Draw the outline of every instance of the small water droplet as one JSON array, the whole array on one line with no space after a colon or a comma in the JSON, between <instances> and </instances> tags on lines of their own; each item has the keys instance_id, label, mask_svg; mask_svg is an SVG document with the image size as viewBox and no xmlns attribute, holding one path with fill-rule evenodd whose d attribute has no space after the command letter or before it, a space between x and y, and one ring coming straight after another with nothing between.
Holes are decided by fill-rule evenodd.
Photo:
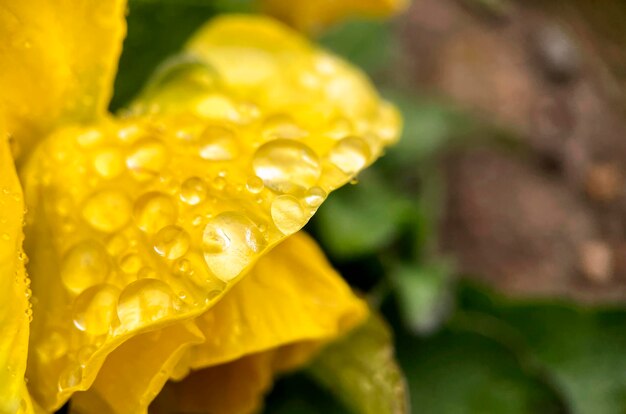
<instances>
[{"instance_id":1,"label":"small water droplet","mask_svg":"<svg viewBox=\"0 0 626 414\"><path fill-rule=\"evenodd\" d=\"M201 178L197 177L191 177L183 182L179 195L182 201L190 205L196 205L204 201L206 197L207 193L207 187L205 183Z\"/></svg>"},{"instance_id":2,"label":"small water droplet","mask_svg":"<svg viewBox=\"0 0 626 414\"><path fill-rule=\"evenodd\" d=\"M300 142L284 139L277 139L261 146L256 152L253 159L253 167L257 176L261 178L266 186L274 190L279 191L297 186L308 188L314 185L320 177L321 171L318 157L310 148Z\"/></svg>"},{"instance_id":3,"label":"small water droplet","mask_svg":"<svg viewBox=\"0 0 626 414\"><path fill-rule=\"evenodd\" d=\"M304 199L306 204L311 207L317 207L327 198L327 193L323 189L319 187L313 187L306 192Z\"/></svg>"},{"instance_id":4,"label":"small water droplet","mask_svg":"<svg viewBox=\"0 0 626 414\"><path fill-rule=\"evenodd\" d=\"M82 292L75 300L73 306L73 322L77 329L92 335L102 335L107 333L116 317L116 310L117 302L120 292L118 288L108 284L100 284L91 287Z\"/></svg>"},{"instance_id":5,"label":"small water droplet","mask_svg":"<svg viewBox=\"0 0 626 414\"><path fill-rule=\"evenodd\" d=\"M96 172L101 176L105 178L113 178L119 175L124 170L124 162L121 153L117 149L111 148L109 149L104 149L96 154L93 161Z\"/></svg>"},{"instance_id":6,"label":"small water droplet","mask_svg":"<svg viewBox=\"0 0 626 414\"><path fill-rule=\"evenodd\" d=\"M209 268L219 279L227 282L239 275L266 246L266 241L254 222L241 213L227 212L210 219L206 226L203 235L203 248L205 260Z\"/></svg>"},{"instance_id":7,"label":"small water droplet","mask_svg":"<svg viewBox=\"0 0 626 414\"><path fill-rule=\"evenodd\" d=\"M152 234L169 225L174 224L177 218L177 209L176 205L171 197L163 193L155 192L151 192L143 195L136 201L134 208L134 219L137 226L146 233Z\"/></svg>"},{"instance_id":8,"label":"small water droplet","mask_svg":"<svg viewBox=\"0 0 626 414\"><path fill-rule=\"evenodd\" d=\"M163 318L169 315L175 311L175 295L169 286L161 280L148 278L138 280L126 286L120 295L117 307L117 313L120 321L125 330L130 330L139 328L149 323Z\"/></svg>"},{"instance_id":9,"label":"small water droplet","mask_svg":"<svg viewBox=\"0 0 626 414\"><path fill-rule=\"evenodd\" d=\"M227 161L236 158L239 152L235 134L233 130L222 126L212 125L206 128L199 138L199 154L201 158L212 161Z\"/></svg>"},{"instance_id":10,"label":"small water droplet","mask_svg":"<svg viewBox=\"0 0 626 414\"><path fill-rule=\"evenodd\" d=\"M290 195L282 195L275 198L271 206L271 216L278 230L287 235L292 234L301 229L306 224L307 218L303 208L298 199Z\"/></svg>"},{"instance_id":11,"label":"small water droplet","mask_svg":"<svg viewBox=\"0 0 626 414\"><path fill-rule=\"evenodd\" d=\"M110 259L104 247L97 242L92 240L87 240L77 244L68 251L62 261L60 273L61 279L65 287L72 293L77 294L94 285L102 283L108 275L110 270Z\"/></svg>"},{"instance_id":12,"label":"small water droplet","mask_svg":"<svg viewBox=\"0 0 626 414\"><path fill-rule=\"evenodd\" d=\"M118 230L125 226L130 219L131 207L131 203L127 196L121 192L114 190L104 190L94 194L85 202L82 212L83 217L94 229L104 232L110 233Z\"/></svg>"},{"instance_id":13,"label":"small water droplet","mask_svg":"<svg viewBox=\"0 0 626 414\"><path fill-rule=\"evenodd\" d=\"M227 183L225 178L221 176L219 176L214 178L213 183L212 183L214 188L221 191L222 190L226 187Z\"/></svg>"},{"instance_id":14,"label":"small water droplet","mask_svg":"<svg viewBox=\"0 0 626 414\"><path fill-rule=\"evenodd\" d=\"M256 176L251 176L253 177L249 177L246 183L246 188L249 192L253 194L257 194L261 192L264 188L264 184L262 179Z\"/></svg>"},{"instance_id":15,"label":"small water droplet","mask_svg":"<svg viewBox=\"0 0 626 414\"><path fill-rule=\"evenodd\" d=\"M143 266L143 262L141 258L137 254L133 253L129 253L120 259L120 267L123 272L130 275L134 275L138 273Z\"/></svg>"},{"instance_id":16,"label":"small water droplet","mask_svg":"<svg viewBox=\"0 0 626 414\"><path fill-rule=\"evenodd\" d=\"M162 229L156 234L154 242L154 250L160 255L170 260L174 260L179 258L186 254L189 249L190 243L190 236L184 229L178 226L169 226Z\"/></svg>"},{"instance_id":17,"label":"small water droplet","mask_svg":"<svg viewBox=\"0 0 626 414\"><path fill-rule=\"evenodd\" d=\"M166 165L169 159L166 147L160 140L154 139L144 139L134 144L129 155L126 160L126 164L130 172L138 180L143 181L155 178L163 169Z\"/></svg>"},{"instance_id":18,"label":"small water droplet","mask_svg":"<svg viewBox=\"0 0 626 414\"><path fill-rule=\"evenodd\" d=\"M338 142L329 154L330 161L342 171L346 174L354 174L363 168L368 162L370 158L370 152L369 147L363 139L356 137L347 137Z\"/></svg>"}]
</instances>

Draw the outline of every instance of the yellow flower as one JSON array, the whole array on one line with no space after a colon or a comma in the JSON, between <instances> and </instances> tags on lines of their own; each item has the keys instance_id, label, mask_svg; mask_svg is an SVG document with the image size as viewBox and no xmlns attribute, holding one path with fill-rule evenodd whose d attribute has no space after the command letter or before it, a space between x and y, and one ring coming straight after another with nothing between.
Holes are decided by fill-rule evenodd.
<instances>
[{"instance_id":1,"label":"yellow flower","mask_svg":"<svg viewBox=\"0 0 626 414\"><path fill-rule=\"evenodd\" d=\"M291 0L261 0L261 6L264 11L277 17L304 31L313 32L351 16L356 15L367 17L389 16L406 8L411 0Z\"/></svg>"},{"instance_id":2,"label":"yellow flower","mask_svg":"<svg viewBox=\"0 0 626 414\"><path fill-rule=\"evenodd\" d=\"M0 140L0 265L2 285L0 364L0 412L52 412L72 397L72 411L83 413L143 413L163 389L152 408L157 412L248 413L256 408L275 374L300 366L323 344L365 320L367 308L332 269L312 240L299 231L331 191L349 181L397 138L400 121L396 110L380 99L360 71L312 45L291 30L267 18L236 16L218 18L201 29L187 44L184 55L163 68L131 107L117 118L106 111L124 30L124 1L65 0L0 1L0 110L16 159L27 212L24 218L22 195L6 140ZM21 220L26 222L24 243L32 285L31 312L21 244ZM26 361L29 320L32 316Z\"/></svg>"}]
</instances>

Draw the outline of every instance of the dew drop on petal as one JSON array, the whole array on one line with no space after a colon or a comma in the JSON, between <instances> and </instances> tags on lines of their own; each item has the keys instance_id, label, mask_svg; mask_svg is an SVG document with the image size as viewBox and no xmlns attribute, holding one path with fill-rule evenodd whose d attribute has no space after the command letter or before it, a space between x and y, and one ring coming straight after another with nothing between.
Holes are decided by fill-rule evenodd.
<instances>
[{"instance_id":1,"label":"dew drop on petal","mask_svg":"<svg viewBox=\"0 0 626 414\"><path fill-rule=\"evenodd\" d=\"M120 269L125 273L131 275L136 275L140 271L143 266L143 262L140 256L134 253L130 253L120 258Z\"/></svg>"},{"instance_id":2,"label":"dew drop on petal","mask_svg":"<svg viewBox=\"0 0 626 414\"><path fill-rule=\"evenodd\" d=\"M87 240L77 244L70 249L65 256L62 261L60 272L61 279L65 287L72 293L77 294L90 287L104 282L110 271L110 259L104 247L98 243L92 240Z\"/></svg>"},{"instance_id":3,"label":"dew drop on petal","mask_svg":"<svg viewBox=\"0 0 626 414\"><path fill-rule=\"evenodd\" d=\"M347 137L338 142L330 152L329 157L330 161L342 171L346 174L354 174L366 166L370 158L370 152L369 147L363 139L356 137Z\"/></svg>"},{"instance_id":4,"label":"dew drop on petal","mask_svg":"<svg viewBox=\"0 0 626 414\"><path fill-rule=\"evenodd\" d=\"M99 175L105 178L113 178L121 174L124 168L124 162L121 154L116 148L112 148L108 149L105 149L99 152L95 155L93 163L96 171Z\"/></svg>"},{"instance_id":5,"label":"dew drop on petal","mask_svg":"<svg viewBox=\"0 0 626 414\"><path fill-rule=\"evenodd\" d=\"M151 192L143 195L136 201L134 208L134 220L137 227L147 233L152 234L169 225L174 224L177 218L177 208L172 197L160 192Z\"/></svg>"},{"instance_id":6,"label":"dew drop on petal","mask_svg":"<svg viewBox=\"0 0 626 414\"><path fill-rule=\"evenodd\" d=\"M221 280L226 282L231 280L240 274L266 246L266 242L261 232L252 220L240 213L225 212L209 220L204 230L203 237L203 248L205 260L210 270Z\"/></svg>"},{"instance_id":7,"label":"dew drop on petal","mask_svg":"<svg viewBox=\"0 0 626 414\"><path fill-rule=\"evenodd\" d=\"M249 192L253 194L257 194L261 192L264 188L264 184L262 179L256 176L249 177L246 183L246 188Z\"/></svg>"},{"instance_id":8,"label":"dew drop on petal","mask_svg":"<svg viewBox=\"0 0 626 414\"><path fill-rule=\"evenodd\" d=\"M190 205L196 205L204 201L207 195L207 187L205 183L201 178L197 177L191 177L182 183L179 195L182 201Z\"/></svg>"},{"instance_id":9,"label":"dew drop on petal","mask_svg":"<svg viewBox=\"0 0 626 414\"><path fill-rule=\"evenodd\" d=\"M95 229L104 232L110 233L120 229L129 221L131 213L131 203L127 196L121 192L114 190L104 190L96 193L87 199L83 207L82 214L84 219Z\"/></svg>"},{"instance_id":10,"label":"dew drop on petal","mask_svg":"<svg viewBox=\"0 0 626 414\"><path fill-rule=\"evenodd\" d=\"M312 187L306 192L304 199L306 204L311 207L317 207L322 204L322 202L327 198L327 194L322 188L318 187Z\"/></svg>"},{"instance_id":11,"label":"dew drop on petal","mask_svg":"<svg viewBox=\"0 0 626 414\"><path fill-rule=\"evenodd\" d=\"M186 254L190 246L190 236L182 227L171 225L173 226L168 226L160 230L156 235L154 241L154 250L160 255L170 260L174 260L179 258Z\"/></svg>"},{"instance_id":12,"label":"dew drop on petal","mask_svg":"<svg viewBox=\"0 0 626 414\"><path fill-rule=\"evenodd\" d=\"M124 288L119 297L117 308L117 314L121 323L125 330L129 330L141 327L150 322L156 321L170 315L175 309L175 301L176 299L172 290L167 284L160 280L156 279L145 278L133 282Z\"/></svg>"},{"instance_id":13,"label":"dew drop on petal","mask_svg":"<svg viewBox=\"0 0 626 414\"><path fill-rule=\"evenodd\" d=\"M257 176L261 178L266 186L274 190L281 191L281 189L292 187L294 185L306 188L313 186L318 180L321 173L321 169L318 157L311 149L301 142L285 139L278 139L268 142L257 149L253 159L253 168Z\"/></svg>"},{"instance_id":14,"label":"dew drop on petal","mask_svg":"<svg viewBox=\"0 0 626 414\"><path fill-rule=\"evenodd\" d=\"M58 387L59 391L67 390L79 386L82 381L83 375L81 366L70 365L62 372L59 378L58 383Z\"/></svg>"},{"instance_id":15,"label":"dew drop on petal","mask_svg":"<svg viewBox=\"0 0 626 414\"><path fill-rule=\"evenodd\" d=\"M159 139L144 139L134 144L129 155L126 159L126 165L133 176L140 181L148 180L156 177L161 172L168 162L168 156L167 149Z\"/></svg>"},{"instance_id":16,"label":"dew drop on petal","mask_svg":"<svg viewBox=\"0 0 626 414\"><path fill-rule=\"evenodd\" d=\"M206 128L199 138L199 154L201 158L212 161L226 161L231 160L237 157L239 151L236 140L235 133L230 129L221 126L213 125Z\"/></svg>"},{"instance_id":17,"label":"dew drop on petal","mask_svg":"<svg viewBox=\"0 0 626 414\"><path fill-rule=\"evenodd\" d=\"M275 225L283 234L287 235L292 234L301 229L307 221L307 217L303 208L298 199L290 195L282 195L275 198L271 206L271 215Z\"/></svg>"},{"instance_id":18,"label":"dew drop on petal","mask_svg":"<svg viewBox=\"0 0 626 414\"><path fill-rule=\"evenodd\" d=\"M110 327L116 317L116 310L117 302L120 292L118 288L108 284L100 284L91 287L82 292L75 300L73 306L73 324L80 330L92 335L102 335L108 333Z\"/></svg>"}]
</instances>

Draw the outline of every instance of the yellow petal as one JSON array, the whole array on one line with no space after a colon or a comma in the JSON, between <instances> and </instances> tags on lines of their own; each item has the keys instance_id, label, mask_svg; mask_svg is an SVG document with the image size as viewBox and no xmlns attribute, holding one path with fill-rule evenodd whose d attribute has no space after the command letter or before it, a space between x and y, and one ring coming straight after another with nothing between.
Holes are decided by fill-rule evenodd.
<instances>
[{"instance_id":1,"label":"yellow petal","mask_svg":"<svg viewBox=\"0 0 626 414\"><path fill-rule=\"evenodd\" d=\"M408 5L410 0L317 0L313 1L307 0L261 0L261 5L263 10L303 31L312 32L329 25L351 17L386 17L405 9Z\"/></svg>"},{"instance_id":2,"label":"yellow petal","mask_svg":"<svg viewBox=\"0 0 626 414\"><path fill-rule=\"evenodd\" d=\"M185 378L190 370L223 365L248 355L257 354L290 344L301 343L281 350L279 360L270 362L256 357L234 365L252 369L256 372L249 380L250 393L243 392L235 399L234 388L228 391L232 394L223 401L229 408L234 401L248 406L255 405L269 385L275 371L283 371L302 364L313 352L317 344L337 336L364 320L367 310L363 302L356 298L342 279L330 266L314 241L301 232L286 240L261 259L246 277L238 284L216 305L191 323L177 325L133 338L109 355L91 389L74 397L73 404L77 412L120 413L145 412L147 405L170 377ZM220 393L216 389L203 397L216 401ZM175 412L186 412L183 406ZM218 408L211 405L211 412Z\"/></svg>"},{"instance_id":3,"label":"yellow petal","mask_svg":"<svg viewBox=\"0 0 626 414\"><path fill-rule=\"evenodd\" d=\"M32 409L26 389L24 376L28 346L29 322L31 311L28 299L30 295L29 282L24 266L25 257L22 250L23 233L22 228L24 207L21 188L18 182L5 133L0 125L0 296L0 371L0 413L31 413Z\"/></svg>"},{"instance_id":4,"label":"yellow petal","mask_svg":"<svg viewBox=\"0 0 626 414\"><path fill-rule=\"evenodd\" d=\"M31 259L29 267L36 299L28 368L32 393L48 411L60 407L74 392L90 388L108 354L134 336L197 317L208 310L271 248L304 226L330 191L346 183L379 156L386 145L397 139L399 120L392 106L380 100L365 77L357 70L308 44L294 32L268 19L248 17L223 18L203 29L190 48L201 57L205 47L215 47L222 52L205 60L214 67L203 75L216 81L201 83L180 102L175 80L160 86L164 93L153 92L147 101L138 103L124 119L104 119L90 126L67 126L42 142L21 172L28 207L26 247ZM242 84L236 76L255 51L279 71L276 77ZM272 39L302 46L272 54L267 52ZM314 76L317 83L301 85L301 74ZM243 25L249 28L234 38L230 35ZM241 60L230 58L241 52Z\"/></svg>"},{"instance_id":5,"label":"yellow petal","mask_svg":"<svg viewBox=\"0 0 626 414\"><path fill-rule=\"evenodd\" d=\"M112 90L112 83L125 31L124 15L126 0L99 1L95 0L64 0L60 1L38 0L21 1L0 0L0 61L2 65L0 72L0 105L8 123L8 131L15 143L19 152L26 152L55 125L65 120L90 120L105 112Z\"/></svg>"},{"instance_id":6,"label":"yellow petal","mask_svg":"<svg viewBox=\"0 0 626 414\"><path fill-rule=\"evenodd\" d=\"M262 404L264 394L270 389L275 375L298 366L298 363L285 369L285 361L289 362L293 356L299 357L303 356L308 357L312 354L308 343L287 346L246 356L234 361L213 367L194 372L182 381L168 383L150 408L152 414L167 414L175 412L185 412L201 414L244 414L256 412Z\"/></svg>"}]
</instances>

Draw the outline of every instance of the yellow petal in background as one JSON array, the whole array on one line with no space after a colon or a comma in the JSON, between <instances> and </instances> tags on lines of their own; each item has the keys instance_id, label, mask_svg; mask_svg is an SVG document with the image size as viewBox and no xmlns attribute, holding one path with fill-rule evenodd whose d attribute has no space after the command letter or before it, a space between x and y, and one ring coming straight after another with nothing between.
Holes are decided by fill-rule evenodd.
<instances>
[{"instance_id":1,"label":"yellow petal in background","mask_svg":"<svg viewBox=\"0 0 626 414\"><path fill-rule=\"evenodd\" d=\"M0 333L0 413L32 413L32 407L28 395L24 376L28 349L29 321L32 312L28 300L30 296L29 281L24 268L25 255L22 250L23 233L22 229L24 209L22 193L15 171L4 129L0 128Z\"/></svg>"},{"instance_id":2,"label":"yellow petal in background","mask_svg":"<svg viewBox=\"0 0 626 414\"><path fill-rule=\"evenodd\" d=\"M189 73L183 70L167 77L120 119L105 118L91 125L68 126L44 140L21 171L29 213L26 219L26 240L35 299L28 369L30 391L46 410L58 409L75 391L85 390L92 385L108 355L133 337L198 317L209 309L274 246L303 227L330 191L344 184L380 156L385 146L396 140L401 125L395 109L377 96L368 80L358 70L310 44L293 31L269 19L250 17L221 18L201 30L188 47L200 64L200 74L193 70L193 91L179 89ZM259 63L265 65L262 76L246 79L245 72ZM285 46L284 53L276 49L275 42ZM182 352L180 347L172 346L172 352Z\"/></svg>"},{"instance_id":3,"label":"yellow petal in background","mask_svg":"<svg viewBox=\"0 0 626 414\"><path fill-rule=\"evenodd\" d=\"M66 120L90 120L105 112L112 92L112 84L125 31L124 13L126 5L125 0L100 1L96 0L63 0L59 1L37 0L22 1L0 0L0 92L0 105L7 120L8 131L16 146L16 152L26 152L55 125Z\"/></svg>"},{"instance_id":4,"label":"yellow petal in background","mask_svg":"<svg viewBox=\"0 0 626 414\"><path fill-rule=\"evenodd\" d=\"M364 320L367 314L366 305L352 294L348 286L330 266L314 241L301 232L280 244L257 263L248 275L211 309L194 320L135 337L110 354L92 387L88 391L74 395L73 406L77 412L119 413L144 412L148 404L169 378L184 379L180 385L167 385L191 396L191 391L204 383L205 389L193 398L183 397L172 412L245 413L256 407L270 385L275 374L302 365L321 344L347 331ZM191 405L201 406L203 411L192 411Z\"/></svg>"},{"instance_id":5,"label":"yellow petal in background","mask_svg":"<svg viewBox=\"0 0 626 414\"><path fill-rule=\"evenodd\" d=\"M301 30L313 32L332 24L351 17L385 17L399 12L408 6L410 0L317 0L313 1L307 0L261 0L262 10L288 23Z\"/></svg>"}]
</instances>

